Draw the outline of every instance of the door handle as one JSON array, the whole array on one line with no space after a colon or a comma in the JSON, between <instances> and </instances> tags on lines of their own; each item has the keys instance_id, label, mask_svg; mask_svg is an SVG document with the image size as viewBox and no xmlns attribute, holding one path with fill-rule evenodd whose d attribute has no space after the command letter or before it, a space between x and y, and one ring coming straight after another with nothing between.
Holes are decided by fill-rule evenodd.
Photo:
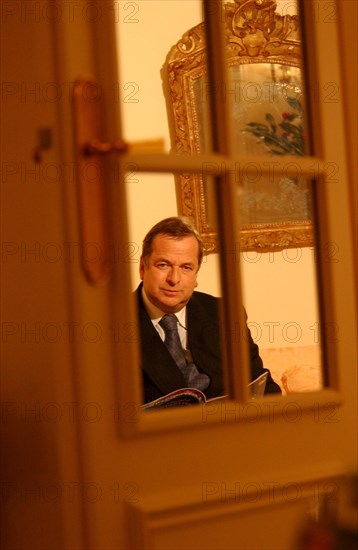
<instances>
[{"instance_id":1,"label":"door handle","mask_svg":"<svg viewBox=\"0 0 358 550\"><path fill-rule=\"evenodd\" d=\"M75 153L77 173L77 189L81 243L81 261L83 270L87 279L91 284L100 285L104 284L108 281L110 274L109 235L108 219L109 215L108 198L106 194L105 173L103 162L104 155L113 153L121 155L128 153L164 153L164 140L142 141L128 143L122 140L111 142L102 141L102 102L98 92L100 88L93 77L79 77L74 84L73 100L75 132Z\"/></svg>"},{"instance_id":2,"label":"door handle","mask_svg":"<svg viewBox=\"0 0 358 550\"><path fill-rule=\"evenodd\" d=\"M82 145L82 151L83 155L88 156L99 154L118 153L116 154L135 153L145 154L152 153L164 153L164 139L136 141L129 143L122 140L118 140L113 142L104 142L94 139L86 142Z\"/></svg>"}]
</instances>

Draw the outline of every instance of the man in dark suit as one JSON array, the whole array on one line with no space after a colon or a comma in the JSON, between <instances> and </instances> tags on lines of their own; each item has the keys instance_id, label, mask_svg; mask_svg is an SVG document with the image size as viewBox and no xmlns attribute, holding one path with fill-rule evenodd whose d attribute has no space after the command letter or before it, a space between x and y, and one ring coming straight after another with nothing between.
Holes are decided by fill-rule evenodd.
<instances>
[{"instance_id":1,"label":"man in dark suit","mask_svg":"<svg viewBox=\"0 0 358 550\"><path fill-rule=\"evenodd\" d=\"M140 262L140 276L142 281L135 293L137 298L140 330L144 397L146 403L158 398L174 390L186 387L196 387L202 390L207 398L216 397L224 394L221 364L220 342L219 299L207 294L194 291L197 284L197 274L203 258L203 247L201 238L195 228L183 218L174 217L165 219L154 226L145 237ZM250 354L251 380L255 379L263 373L268 372L265 393L281 393L280 389L262 363L257 346L253 341L248 329L248 341ZM173 329L165 326L165 318L175 325L174 331L178 343L175 351L172 344L168 343L168 330L173 336Z\"/></svg>"}]
</instances>

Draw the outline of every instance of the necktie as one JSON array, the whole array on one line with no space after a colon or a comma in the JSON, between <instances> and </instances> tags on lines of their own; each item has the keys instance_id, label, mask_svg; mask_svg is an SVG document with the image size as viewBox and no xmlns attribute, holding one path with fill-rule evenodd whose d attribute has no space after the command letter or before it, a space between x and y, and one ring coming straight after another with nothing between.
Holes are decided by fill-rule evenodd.
<instances>
[{"instance_id":1,"label":"necktie","mask_svg":"<svg viewBox=\"0 0 358 550\"><path fill-rule=\"evenodd\" d=\"M162 318L159 323L165 331L165 338L164 343L183 375L188 387L193 387L202 390L206 389L209 386L210 380L209 376L204 373L199 372L195 365L192 363L187 363L184 351L181 344L178 331L178 318L173 314L165 314Z\"/></svg>"}]
</instances>

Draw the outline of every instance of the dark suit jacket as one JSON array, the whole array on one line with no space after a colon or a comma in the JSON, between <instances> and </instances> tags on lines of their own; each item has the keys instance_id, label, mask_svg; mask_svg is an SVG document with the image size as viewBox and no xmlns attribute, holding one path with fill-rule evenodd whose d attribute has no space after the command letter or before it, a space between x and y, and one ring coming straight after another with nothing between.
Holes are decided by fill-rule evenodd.
<instances>
[{"instance_id":1,"label":"dark suit jacket","mask_svg":"<svg viewBox=\"0 0 358 550\"><path fill-rule=\"evenodd\" d=\"M223 380L221 366L220 337L220 330L218 309L219 299L207 294L195 291L187 306L187 319L188 345L197 368L210 376L211 380L210 386L204 392L207 398L215 397L224 394ZM145 309L141 293L142 283L135 292L137 298L140 330L141 348L141 359L145 402L149 402L174 390L186 387L184 378L161 339ZM258 350L258 346L254 343L248 329L248 338L250 354L251 376L252 381L267 370L263 366ZM281 392L280 388L273 380L269 372L265 393L277 393Z\"/></svg>"}]
</instances>

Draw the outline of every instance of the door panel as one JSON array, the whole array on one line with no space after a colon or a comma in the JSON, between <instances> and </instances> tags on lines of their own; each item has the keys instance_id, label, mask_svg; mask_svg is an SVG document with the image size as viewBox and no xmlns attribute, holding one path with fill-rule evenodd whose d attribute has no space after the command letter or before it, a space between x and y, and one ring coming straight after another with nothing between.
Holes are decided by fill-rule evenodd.
<instances>
[{"instance_id":1,"label":"door panel","mask_svg":"<svg viewBox=\"0 0 358 550\"><path fill-rule=\"evenodd\" d=\"M313 484L310 476L295 482L284 480L284 475L281 482L270 482L265 479L245 483L237 479L218 483L206 481L202 485L200 494L184 486L180 491L168 493L162 491L155 495L149 495L139 503L128 504L130 521L131 547L136 548L174 549L194 547L204 549L267 549L272 548L284 550L288 548L298 547L300 535L304 536L308 512L313 516L318 513L323 501L329 505L337 502L338 478L324 478L318 473Z\"/></svg>"}]
</instances>

